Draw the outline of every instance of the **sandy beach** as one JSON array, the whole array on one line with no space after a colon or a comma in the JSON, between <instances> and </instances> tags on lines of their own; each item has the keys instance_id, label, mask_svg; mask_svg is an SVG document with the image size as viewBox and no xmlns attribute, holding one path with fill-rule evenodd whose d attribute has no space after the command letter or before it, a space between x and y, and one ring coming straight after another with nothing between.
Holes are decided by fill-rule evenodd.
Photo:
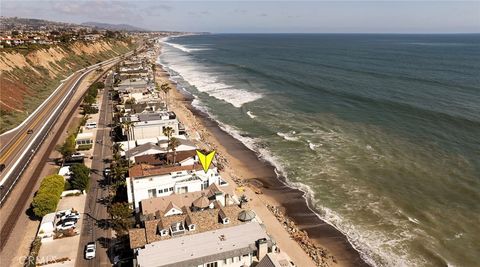
<instances>
[{"instance_id":1,"label":"sandy beach","mask_svg":"<svg viewBox=\"0 0 480 267\"><path fill-rule=\"evenodd\" d=\"M208 115L196 109L191 105L192 97L177 88L169 79L169 75L158 65L156 72L157 83L169 82L172 89L168 95L168 107L176 113L179 119L185 126L188 135L201 148L208 150L216 150L221 175L231 183L236 183L241 189L245 188L245 193L251 200L251 204L256 212L264 222L268 231L278 243L281 249L285 249L297 266L368 266L342 233L320 219L308 205L303 192L287 186L282 177L278 177L273 166L267 162L260 160L256 154L239 141L221 129L218 123L208 117Z\"/></svg>"}]
</instances>

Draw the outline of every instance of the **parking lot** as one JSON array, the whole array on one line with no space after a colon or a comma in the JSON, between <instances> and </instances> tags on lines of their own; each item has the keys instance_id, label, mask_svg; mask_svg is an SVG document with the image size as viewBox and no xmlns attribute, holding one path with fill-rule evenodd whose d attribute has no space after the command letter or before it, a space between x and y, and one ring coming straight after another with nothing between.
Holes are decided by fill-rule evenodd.
<instances>
[{"instance_id":1,"label":"parking lot","mask_svg":"<svg viewBox=\"0 0 480 267\"><path fill-rule=\"evenodd\" d=\"M50 240L46 240L42 242L38 256L37 264L46 264L47 262L60 261L56 263L49 263L48 266L74 266L77 255L77 247L79 246L80 238L80 230L82 227L84 216L84 212L86 195L75 196L63 197L59 202L57 211L67 210L72 208L80 213L80 217L75 225L75 229L76 235L71 237L66 237ZM57 217L55 224L59 220Z\"/></svg>"}]
</instances>

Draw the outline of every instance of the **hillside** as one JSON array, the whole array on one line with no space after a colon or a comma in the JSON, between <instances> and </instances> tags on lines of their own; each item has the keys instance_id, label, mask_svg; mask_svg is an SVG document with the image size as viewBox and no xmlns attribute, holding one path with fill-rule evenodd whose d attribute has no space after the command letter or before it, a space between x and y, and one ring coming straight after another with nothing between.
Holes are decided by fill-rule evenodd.
<instances>
[{"instance_id":1,"label":"hillside","mask_svg":"<svg viewBox=\"0 0 480 267\"><path fill-rule=\"evenodd\" d=\"M135 47L135 43L128 39L122 40L103 39L93 43L88 43L79 41L68 45L62 45L26 50L0 50L0 134L17 125L22 121L44 101L59 84L61 80L67 77L75 71L85 67L113 57L131 50Z\"/></svg>"},{"instance_id":2,"label":"hillside","mask_svg":"<svg viewBox=\"0 0 480 267\"><path fill-rule=\"evenodd\" d=\"M142 32L147 31L147 30L134 26L127 24L111 24L107 23L91 22L87 22L80 24L83 26L87 26L92 27L109 30L115 31L119 31L138 32Z\"/></svg>"}]
</instances>

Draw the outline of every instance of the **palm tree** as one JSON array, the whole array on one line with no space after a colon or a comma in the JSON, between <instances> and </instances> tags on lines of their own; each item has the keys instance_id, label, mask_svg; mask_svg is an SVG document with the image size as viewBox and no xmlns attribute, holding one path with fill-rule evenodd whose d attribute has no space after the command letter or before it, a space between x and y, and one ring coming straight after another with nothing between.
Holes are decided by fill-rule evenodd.
<instances>
[{"instance_id":1,"label":"palm tree","mask_svg":"<svg viewBox=\"0 0 480 267\"><path fill-rule=\"evenodd\" d=\"M163 128L163 133L166 137L167 135L167 137L169 141L172 136L174 132L173 128L168 126L166 127Z\"/></svg>"},{"instance_id":2,"label":"palm tree","mask_svg":"<svg viewBox=\"0 0 480 267\"><path fill-rule=\"evenodd\" d=\"M114 158L116 162L117 161L120 159L120 152L124 150L121 143L115 143L112 145L113 155Z\"/></svg>"},{"instance_id":3,"label":"palm tree","mask_svg":"<svg viewBox=\"0 0 480 267\"><path fill-rule=\"evenodd\" d=\"M122 123L122 126L125 130L127 134L127 151L130 150L130 145L129 147L130 141L129 143L130 135L131 131L134 126L134 123L132 121L128 120ZM127 159L129 163L130 162L130 158L129 155Z\"/></svg>"},{"instance_id":4,"label":"palm tree","mask_svg":"<svg viewBox=\"0 0 480 267\"><path fill-rule=\"evenodd\" d=\"M168 156L169 148L170 141L174 132L173 128L168 126L163 128L163 133L166 137L167 135L167 149L166 153Z\"/></svg>"},{"instance_id":5,"label":"palm tree","mask_svg":"<svg viewBox=\"0 0 480 267\"><path fill-rule=\"evenodd\" d=\"M172 88L168 85L170 84L166 82L164 83L160 86L161 90L165 93L166 103L166 107L168 111L168 93L171 89Z\"/></svg>"},{"instance_id":6,"label":"palm tree","mask_svg":"<svg viewBox=\"0 0 480 267\"><path fill-rule=\"evenodd\" d=\"M178 138L173 137L169 140L168 147L172 150L173 154L173 164L175 164L176 158L176 149L181 143Z\"/></svg>"}]
</instances>

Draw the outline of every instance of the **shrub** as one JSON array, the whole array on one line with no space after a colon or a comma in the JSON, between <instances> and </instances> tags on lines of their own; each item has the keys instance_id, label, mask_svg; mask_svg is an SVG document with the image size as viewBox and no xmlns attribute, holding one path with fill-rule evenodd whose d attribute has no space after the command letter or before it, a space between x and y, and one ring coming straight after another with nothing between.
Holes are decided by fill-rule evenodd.
<instances>
[{"instance_id":1,"label":"shrub","mask_svg":"<svg viewBox=\"0 0 480 267\"><path fill-rule=\"evenodd\" d=\"M65 185L64 177L60 175L55 174L45 177L42 181L40 187L32 201L32 205L34 214L39 217L42 217L49 213L54 212L60 199L61 194L63 191Z\"/></svg>"},{"instance_id":2,"label":"shrub","mask_svg":"<svg viewBox=\"0 0 480 267\"><path fill-rule=\"evenodd\" d=\"M85 115L90 114L94 114L98 113L99 109L90 105L84 105L83 108L83 112Z\"/></svg>"},{"instance_id":3,"label":"shrub","mask_svg":"<svg viewBox=\"0 0 480 267\"><path fill-rule=\"evenodd\" d=\"M81 151L90 150L92 148L92 144L81 144L83 145L79 145L77 148L77 151Z\"/></svg>"},{"instance_id":4,"label":"shrub","mask_svg":"<svg viewBox=\"0 0 480 267\"><path fill-rule=\"evenodd\" d=\"M32 243L30 248L30 252L28 257L26 257L24 265L26 267L35 267L36 265L36 261L42 242L41 244L41 239L40 237L36 237Z\"/></svg>"},{"instance_id":5,"label":"shrub","mask_svg":"<svg viewBox=\"0 0 480 267\"><path fill-rule=\"evenodd\" d=\"M83 164L75 164L70 167L71 176L70 183L73 189L83 190L87 190L89 185L90 175L90 169Z\"/></svg>"},{"instance_id":6,"label":"shrub","mask_svg":"<svg viewBox=\"0 0 480 267\"><path fill-rule=\"evenodd\" d=\"M75 134L70 134L65 141L64 144L61 145L57 147L57 151L59 151L62 155L65 158L70 156L75 152L76 140Z\"/></svg>"}]
</instances>

